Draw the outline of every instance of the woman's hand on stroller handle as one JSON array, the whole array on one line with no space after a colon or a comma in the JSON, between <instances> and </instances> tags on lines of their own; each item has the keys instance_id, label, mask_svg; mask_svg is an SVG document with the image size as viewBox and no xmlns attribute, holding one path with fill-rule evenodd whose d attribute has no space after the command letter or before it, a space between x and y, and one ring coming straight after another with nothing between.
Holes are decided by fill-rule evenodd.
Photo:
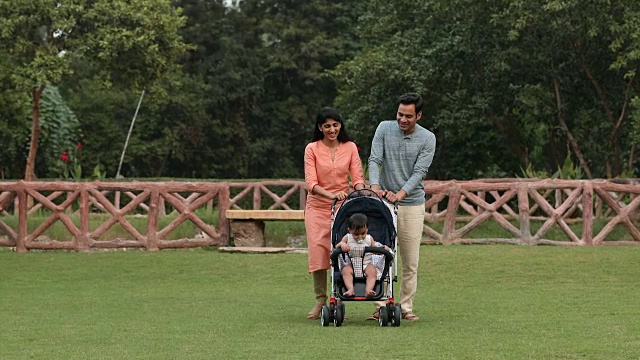
<instances>
[{"instance_id":1,"label":"woman's hand on stroller handle","mask_svg":"<svg viewBox=\"0 0 640 360\"><path fill-rule=\"evenodd\" d=\"M347 195L347 193L343 191L340 191L333 194L333 199L336 200L342 200L346 199Z\"/></svg>"}]
</instances>

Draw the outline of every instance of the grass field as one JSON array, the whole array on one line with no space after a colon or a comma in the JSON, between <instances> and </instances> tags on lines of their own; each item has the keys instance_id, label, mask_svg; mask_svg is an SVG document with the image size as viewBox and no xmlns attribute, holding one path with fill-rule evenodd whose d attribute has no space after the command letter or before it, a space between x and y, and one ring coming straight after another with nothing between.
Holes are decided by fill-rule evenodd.
<instances>
[{"instance_id":1,"label":"grass field","mask_svg":"<svg viewBox=\"0 0 640 360\"><path fill-rule=\"evenodd\" d=\"M221 253L215 250L190 250L150 252L126 251L102 253L34 252L18 254L0 248L0 359L218 359L241 358L282 359L371 358L407 359L640 359L640 285L640 247L539 247L494 245L488 246L422 246L419 286L415 309L421 321L384 328L364 319L374 310L371 302L346 303L348 320L340 328L320 327L319 322L306 320L305 314L312 307L311 280L306 271L306 254L253 255Z\"/></svg>"}]
</instances>

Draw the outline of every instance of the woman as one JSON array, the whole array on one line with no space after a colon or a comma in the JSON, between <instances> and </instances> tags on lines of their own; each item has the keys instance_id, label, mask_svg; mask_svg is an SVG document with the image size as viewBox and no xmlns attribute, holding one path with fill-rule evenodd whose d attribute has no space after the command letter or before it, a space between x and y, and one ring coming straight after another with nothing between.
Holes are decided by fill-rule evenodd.
<instances>
[{"instance_id":1,"label":"woman","mask_svg":"<svg viewBox=\"0 0 640 360\"><path fill-rule=\"evenodd\" d=\"M322 307L327 299L327 271L330 267L331 235L331 204L334 199L342 200L346 198L349 187L349 175L354 189L358 190L364 188L364 177L361 163L356 145L348 135L341 115L334 108L323 108L317 116L312 141L306 147L304 156L305 166L305 180L308 193L305 211L305 224L308 248L308 270L313 276L313 284L316 304L306 316L310 319L316 319L320 317Z\"/></svg>"}]
</instances>

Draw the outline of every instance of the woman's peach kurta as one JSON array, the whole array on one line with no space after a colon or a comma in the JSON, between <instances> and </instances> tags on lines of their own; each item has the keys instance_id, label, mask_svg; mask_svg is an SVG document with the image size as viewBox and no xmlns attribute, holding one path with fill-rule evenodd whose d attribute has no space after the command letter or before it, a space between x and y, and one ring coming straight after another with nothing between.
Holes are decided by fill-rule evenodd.
<instances>
[{"instance_id":1,"label":"woman's peach kurta","mask_svg":"<svg viewBox=\"0 0 640 360\"><path fill-rule=\"evenodd\" d=\"M333 200L312 193L313 187L317 185L333 193L341 191L348 192L349 188L349 174L351 177L353 186L364 183L363 171L356 144L352 142L340 143L335 152L334 160L331 159L331 150L320 140L307 145L304 156L305 166L305 180L308 193L305 211L305 224L308 247L308 269L310 273L319 270L330 268L330 260L331 242L330 238L331 228L331 205Z\"/></svg>"}]
</instances>

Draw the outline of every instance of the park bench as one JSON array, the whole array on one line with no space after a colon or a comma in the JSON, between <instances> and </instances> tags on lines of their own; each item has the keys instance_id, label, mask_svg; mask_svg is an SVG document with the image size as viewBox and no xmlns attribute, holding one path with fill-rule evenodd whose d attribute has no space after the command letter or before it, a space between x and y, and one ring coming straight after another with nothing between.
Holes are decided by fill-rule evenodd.
<instances>
[{"instance_id":1,"label":"park bench","mask_svg":"<svg viewBox=\"0 0 640 360\"><path fill-rule=\"evenodd\" d=\"M262 247L266 246L264 235L265 221L304 221L304 210L226 210L226 216L230 223L230 230L234 240L235 247Z\"/></svg>"}]
</instances>

